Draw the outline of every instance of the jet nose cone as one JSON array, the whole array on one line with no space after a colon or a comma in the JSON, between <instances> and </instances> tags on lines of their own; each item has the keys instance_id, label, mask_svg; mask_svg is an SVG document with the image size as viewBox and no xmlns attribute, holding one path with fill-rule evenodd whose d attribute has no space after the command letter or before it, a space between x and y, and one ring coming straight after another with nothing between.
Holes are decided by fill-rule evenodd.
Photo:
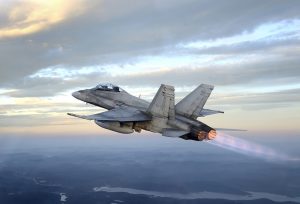
<instances>
[{"instance_id":1,"label":"jet nose cone","mask_svg":"<svg viewBox=\"0 0 300 204\"><path fill-rule=\"evenodd\" d=\"M88 99L87 93L88 94L87 90L80 90L75 92L74 93L73 91L72 96L79 100L86 102L89 102L87 101Z\"/></svg>"},{"instance_id":2,"label":"jet nose cone","mask_svg":"<svg viewBox=\"0 0 300 204\"><path fill-rule=\"evenodd\" d=\"M82 98L81 97L81 93L78 91L75 92L74 93L73 91L72 96L78 99Z\"/></svg>"}]
</instances>

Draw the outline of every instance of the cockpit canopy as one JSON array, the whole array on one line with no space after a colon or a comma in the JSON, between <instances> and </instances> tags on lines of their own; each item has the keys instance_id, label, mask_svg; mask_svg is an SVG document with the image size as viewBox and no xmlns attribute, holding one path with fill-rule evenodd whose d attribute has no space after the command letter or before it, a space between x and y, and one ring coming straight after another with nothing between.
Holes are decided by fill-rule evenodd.
<instances>
[{"instance_id":1,"label":"cockpit canopy","mask_svg":"<svg viewBox=\"0 0 300 204\"><path fill-rule=\"evenodd\" d=\"M95 88L96 90L107 91L115 92L119 92L124 91L119 87L110 83L105 83L103 84L98 84Z\"/></svg>"}]
</instances>

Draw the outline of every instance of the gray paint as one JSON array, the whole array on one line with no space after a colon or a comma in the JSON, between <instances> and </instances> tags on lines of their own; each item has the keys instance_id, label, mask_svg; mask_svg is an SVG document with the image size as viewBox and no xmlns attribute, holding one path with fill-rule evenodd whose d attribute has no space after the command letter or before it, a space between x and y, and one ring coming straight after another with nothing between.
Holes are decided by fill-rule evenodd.
<instances>
[{"instance_id":1,"label":"gray paint","mask_svg":"<svg viewBox=\"0 0 300 204\"><path fill-rule=\"evenodd\" d=\"M103 85L99 85L94 88L77 91L71 94L76 98L85 102L107 109L108 111L87 116L78 115L72 113L68 113L69 115L89 120L94 120L96 124L104 128L118 132L123 133L141 132L141 129L157 133L160 133L164 136L173 137L180 137L186 139L200 140L209 139L207 136L216 130L197 120L197 117L202 117L208 115L219 113L224 113L221 111L216 111L203 108L214 86L202 84L182 100L175 106L174 103L174 87L169 85L162 84L160 87L151 103L137 97L131 95L117 86L110 84L105 84Z\"/></svg>"}]
</instances>

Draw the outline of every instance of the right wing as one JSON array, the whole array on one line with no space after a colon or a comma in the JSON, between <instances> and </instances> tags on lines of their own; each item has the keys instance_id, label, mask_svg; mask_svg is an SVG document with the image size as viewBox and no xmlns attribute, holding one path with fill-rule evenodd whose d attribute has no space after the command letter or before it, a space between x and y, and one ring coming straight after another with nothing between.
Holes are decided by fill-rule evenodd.
<instances>
[{"instance_id":1,"label":"right wing","mask_svg":"<svg viewBox=\"0 0 300 204\"><path fill-rule=\"evenodd\" d=\"M79 115L72 113L67 113L68 115L88 120L96 120L102 122L109 122L107 121L116 122L127 122L146 121L150 121L152 118L148 114L144 113L137 109L132 107L125 106L121 106L101 113L90 115Z\"/></svg>"}]
</instances>

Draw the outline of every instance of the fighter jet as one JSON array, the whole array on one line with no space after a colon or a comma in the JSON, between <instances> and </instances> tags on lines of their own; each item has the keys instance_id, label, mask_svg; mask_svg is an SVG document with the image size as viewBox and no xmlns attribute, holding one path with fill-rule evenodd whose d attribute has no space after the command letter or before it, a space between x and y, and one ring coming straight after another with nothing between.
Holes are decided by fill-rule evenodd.
<instances>
[{"instance_id":1,"label":"fighter jet","mask_svg":"<svg viewBox=\"0 0 300 204\"><path fill-rule=\"evenodd\" d=\"M173 86L162 84L151 102L142 99L132 95L116 85L110 84L100 84L93 88L77 91L72 94L75 98L90 104L107 109L107 111L90 115L79 115L68 112L68 115L88 120L92 120L98 125L103 128L117 132L127 134L144 130L156 133L160 133L164 136L171 137L176 137L188 140L197 140L195 141L211 140L216 137L216 130L200 121L196 118L220 113L224 113L223 111L213 110L203 108L212 91L214 86L206 84L201 84L194 90L175 105L174 99L175 95Z\"/></svg>"}]
</instances>

